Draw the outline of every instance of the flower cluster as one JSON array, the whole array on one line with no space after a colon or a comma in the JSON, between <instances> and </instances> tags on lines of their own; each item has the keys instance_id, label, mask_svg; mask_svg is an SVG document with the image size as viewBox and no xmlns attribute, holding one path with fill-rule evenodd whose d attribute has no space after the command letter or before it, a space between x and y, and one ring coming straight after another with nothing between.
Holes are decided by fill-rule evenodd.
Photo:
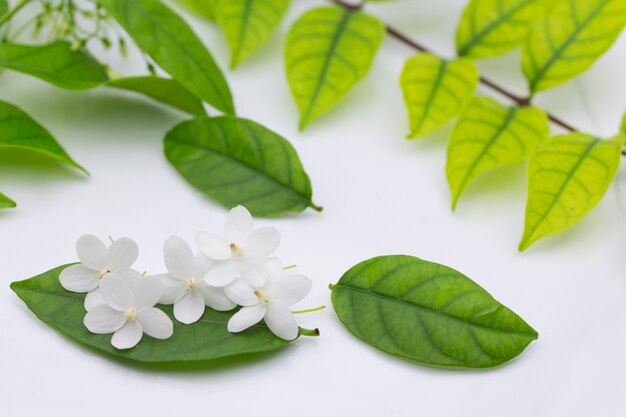
<instances>
[{"instance_id":1,"label":"flower cluster","mask_svg":"<svg viewBox=\"0 0 626 417\"><path fill-rule=\"evenodd\" d=\"M86 235L77 240L76 248L80 262L63 270L59 278L63 287L69 291L86 293L84 324L90 332L101 334L113 334L112 345L119 349L131 348L141 340L143 333L158 339L168 339L173 333L173 323L169 316L154 306L158 304L173 304L174 319L186 325L199 321L207 307L220 311L228 311L242 306L230 319L227 327L230 332L240 332L263 320L274 335L290 341L298 336L298 325L289 307L304 298L311 289L311 281L303 275L287 274L279 259L271 256L280 244L280 234L276 229L269 227L254 229L252 216L243 206L237 206L230 211L226 223L224 237L202 231L195 235L199 253L195 254L192 249L183 239L173 236L164 243L164 257L167 273L145 277L132 268L139 251L135 242L127 238L116 239L108 248L96 236Z\"/></svg>"}]
</instances>

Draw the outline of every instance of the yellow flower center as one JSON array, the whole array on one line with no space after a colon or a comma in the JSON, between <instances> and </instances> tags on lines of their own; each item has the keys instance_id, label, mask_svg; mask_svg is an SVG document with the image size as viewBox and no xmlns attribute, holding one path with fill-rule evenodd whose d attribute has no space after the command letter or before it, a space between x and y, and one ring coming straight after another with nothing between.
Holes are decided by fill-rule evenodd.
<instances>
[{"instance_id":1,"label":"yellow flower center","mask_svg":"<svg viewBox=\"0 0 626 417\"><path fill-rule=\"evenodd\" d=\"M101 279L107 274L112 272L108 269L103 269L103 270L99 272L99 279Z\"/></svg>"},{"instance_id":2,"label":"yellow flower center","mask_svg":"<svg viewBox=\"0 0 626 417\"><path fill-rule=\"evenodd\" d=\"M237 244L233 243L231 243L230 246L231 251L233 255L238 257L242 255L241 249L240 248Z\"/></svg>"},{"instance_id":3,"label":"yellow flower center","mask_svg":"<svg viewBox=\"0 0 626 417\"><path fill-rule=\"evenodd\" d=\"M135 320L136 318L136 311L133 309L129 309L125 311L125 316L127 320Z\"/></svg>"},{"instance_id":4,"label":"yellow flower center","mask_svg":"<svg viewBox=\"0 0 626 417\"><path fill-rule=\"evenodd\" d=\"M187 280L187 288L190 289L195 289L199 284L199 282L193 277L192 277Z\"/></svg>"},{"instance_id":5,"label":"yellow flower center","mask_svg":"<svg viewBox=\"0 0 626 417\"><path fill-rule=\"evenodd\" d=\"M266 294L262 291L258 289L254 291L255 296L256 296L262 305L267 305L269 302L270 301L268 295Z\"/></svg>"}]
</instances>

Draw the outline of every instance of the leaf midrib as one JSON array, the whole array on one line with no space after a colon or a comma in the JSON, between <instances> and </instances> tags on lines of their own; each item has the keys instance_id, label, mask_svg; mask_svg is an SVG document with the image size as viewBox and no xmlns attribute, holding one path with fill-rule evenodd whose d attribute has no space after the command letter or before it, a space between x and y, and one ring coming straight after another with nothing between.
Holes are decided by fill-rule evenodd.
<instances>
[{"instance_id":1,"label":"leaf midrib","mask_svg":"<svg viewBox=\"0 0 626 417\"><path fill-rule=\"evenodd\" d=\"M449 319L457 321L469 326L472 326L486 330L498 332L506 334L512 334L530 337L536 339L537 335L534 333L530 333L519 331L513 331L490 327L454 316L441 311L432 309L421 305L415 304L396 298L373 292L373 291L344 284L337 284L333 287L333 291L343 289L347 291L352 291L364 295L383 300L408 306L432 313L439 316L443 316Z\"/></svg>"}]
</instances>

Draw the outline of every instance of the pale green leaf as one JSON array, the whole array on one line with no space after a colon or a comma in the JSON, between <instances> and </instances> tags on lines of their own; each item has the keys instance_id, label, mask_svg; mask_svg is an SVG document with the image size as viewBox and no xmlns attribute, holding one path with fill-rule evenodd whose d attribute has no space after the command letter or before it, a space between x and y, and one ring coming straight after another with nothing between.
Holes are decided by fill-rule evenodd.
<instances>
[{"instance_id":1,"label":"pale green leaf","mask_svg":"<svg viewBox=\"0 0 626 417\"><path fill-rule=\"evenodd\" d=\"M12 208L16 207L16 203L4 194L0 193L0 209L5 208Z\"/></svg>"},{"instance_id":2,"label":"pale green leaf","mask_svg":"<svg viewBox=\"0 0 626 417\"><path fill-rule=\"evenodd\" d=\"M111 344L111 334L91 334L84 325L83 320L86 313L84 306L85 294L74 293L66 290L60 285L59 278L61 271L70 265L64 265L27 280L12 283L11 288L40 320L77 343L93 348L97 352L110 356L146 363L177 363L206 361L223 357L276 350L286 346L290 343L273 335L264 323L259 323L240 333L235 334L228 331L226 325L234 311L220 312L207 308L199 321L189 325L182 324L174 318L172 306L157 306L170 317L174 324L173 336L165 340L158 340L144 334L136 348L121 350L114 348ZM302 329L299 335L315 336L318 332Z\"/></svg>"},{"instance_id":3,"label":"pale green leaf","mask_svg":"<svg viewBox=\"0 0 626 417\"><path fill-rule=\"evenodd\" d=\"M515 313L494 299L489 293L463 274L446 266L422 260L411 256L396 255L376 257L360 263L345 273L336 285L331 286L333 307L343 325L358 338L384 352L406 360L423 364L448 367L487 368L502 364L517 356L538 336L537 332Z\"/></svg>"},{"instance_id":4,"label":"pale green leaf","mask_svg":"<svg viewBox=\"0 0 626 417\"><path fill-rule=\"evenodd\" d=\"M206 48L190 28L183 20L160 1L150 0L101 0L100 2L114 19L121 25L143 51L149 55L159 66L190 91L200 98L223 112L230 114L234 114L234 107L230 91L226 81L221 71Z\"/></svg>"},{"instance_id":5,"label":"pale green leaf","mask_svg":"<svg viewBox=\"0 0 626 417\"><path fill-rule=\"evenodd\" d=\"M530 91L534 93L560 85L591 67L596 60L607 51L617 38L626 24L626 0L555 0L550 3L546 12L531 27L522 53L522 67L529 84Z\"/></svg>"},{"instance_id":6,"label":"pale green leaf","mask_svg":"<svg viewBox=\"0 0 626 417\"><path fill-rule=\"evenodd\" d=\"M622 120L620 131L622 134L626 135L626 113L625 113Z\"/></svg>"},{"instance_id":7,"label":"pale green leaf","mask_svg":"<svg viewBox=\"0 0 626 417\"><path fill-rule=\"evenodd\" d=\"M214 20L215 16L214 10L216 4L220 0L177 0L182 4L189 9L201 16L205 18L210 20Z\"/></svg>"},{"instance_id":8,"label":"pale green leaf","mask_svg":"<svg viewBox=\"0 0 626 417\"><path fill-rule=\"evenodd\" d=\"M69 43L64 41L57 41L44 45L24 45L5 42L0 42L0 66L34 76L61 88L72 90L85 90L99 86L106 82L108 78L105 68L85 51L78 49L73 49Z\"/></svg>"},{"instance_id":9,"label":"pale green leaf","mask_svg":"<svg viewBox=\"0 0 626 417\"><path fill-rule=\"evenodd\" d=\"M582 133L556 136L539 145L529 164L529 181L524 234L519 246L519 250L524 250L537 240L564 230L577 223L600 202L612 181L620 163L622 139L621 135L609 140L604 140Z\"/></svg>"},{"instance_id":10,"label":"pale green leaf","mask_svg":"<svg viewBox=\"0 0 626 417\"><path fill-rule=\"evenodd\" d=\"M75 167L87 173L85 169L73 160L46 129L39 124L23 111L17 107L4 101L0 101L0 148L12 148L35 152L39 153L67 164Z\"/></svg>"},{"instance_id":11,"label":"pale green leaf","mask_svg":"<svg viewBox=\"0 0 626 417\"><path fill-rule=\"evenodd\" d=\"M448 181L452 192L454 209L461 194L476 176L483 172L512 164L520 163L528 157L538 144L547 138L549 134L548 119L544 112L534 107L504 107L491 98L483 97L475 97L459 117L452 133L448 148L448 157L446 169Z\"/></svg>"},{"instance_id":12,"label":"pale green leaf","mask_svg":"<svg viewBox=\"0 0 626 417\"><path fill-rule=\"evenodd\" d=\"M187 181L211 198L228 208L243 204L254 216L274 217L289 213L300 212L309 207L321 211L312 201L312 189L310 181L295 151L288 141L277 134L258 124L251 121L230 116L209 118L201 117L180 124L170 131L165 138L165 154L169 161Z\"/></svg>"},{"instance_id":13,"label":"pale green leaf","mask_svg":"<svg viewBox=\"0 0 626 417\"><path fill-rule=\"evenodd\" d=\"M293 25L286 40L286 65L288 81L293 95L300 111L300 130L314 119L331 108L345 96L354 85L366 75L372 64L385 33L384 25L376 18L359 11L350 11L338 6L316 8L305 13Z\"/></svg>"},{"instance_id":14,"label":"pale green leaf","mask_svg":"<svg viewBox=\"0 0 626 417\"><path fill-rule=\"evenodd\" d=\"M216 20L222 29L227 39L231 53L231 67L233 68L250 56L254 51L264 44L280 22L288 8L291 0L231 0L227 1L220 1L216 4L215 11Z\"/></svg>"},{"instance_id":15,"label":"pale green leaf","mask_svg":"<svg viewBox=\"0 0 626 417\"><path fill-rule=\"evenodd\" d=\"M136 92L193 115L205 115L206 113L201 101L178 82L173 79L169 79L153 76L139 76L135 77L120 78L109 81L106 85L111 87Z\"/></svg>"},{"instance_id":16,"label":"pale green leaf","mask_svg":"<svg viewBox=\"0 0 626 417\"><path fill-rule=\"evenodd\" d=\"M472 60L462 59L446 61L427 53L422 53L408 60L401 75L400 81L408 111L411 130L408 138L415 138L425 136L441 127L459 113L471 97L477 86L479 77L478 71Z\"/></svg>"},{"instance_id":17,"label":"pale green leaf","mask_svg":"<svg viewBox=\"0 0 626 417\"><path fill-rule=\"evenodd\" d=\"M522 44L528 31L529 26L540 10L540 0L471 0L467 5L462 15L456 34L456 46L459 56L465 56L475 58L489 57L503 54L514 49Z\"/></svg>"}]
</instances>

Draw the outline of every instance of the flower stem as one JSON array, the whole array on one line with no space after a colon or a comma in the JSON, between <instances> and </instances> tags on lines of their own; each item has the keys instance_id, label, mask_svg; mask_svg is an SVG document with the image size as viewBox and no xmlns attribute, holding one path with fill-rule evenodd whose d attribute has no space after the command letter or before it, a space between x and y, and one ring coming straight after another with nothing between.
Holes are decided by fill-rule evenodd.
<instances>
[{"instance_id":1,"label":"flower stem","mask_svg":"<svg viewBox=\"0 0 626 417\"><path fill-rule=\"evenodd\" d=\"M5 14L0 17L0 26L1 26L11 19L14 15L22 9L25 5L31 1L32 0L20 0L12 9L8 10Z\"/></svg>"},{"instance_id":2,"label":"flower stem","mask_svg":"<svg viewBox=\"0 0 626 417\"><path fill-rule=\"evenodd\" d=\"M324 305L318 307L304 310L293 311L292 314L302 314L319 311L324 309L327 307Z\"/></svg>"},{"instance_id":3,"label":"flower stem","mask_svg":"<svg viewBox=\"0 0 626 417\"><path fill-rule=\"evenodd\" d=\"M299 328L299 332L300 336L305 336L316 337L320 335L320 332L318 328L313 329L309 329Z\"/></svg>"}]
</instances>

